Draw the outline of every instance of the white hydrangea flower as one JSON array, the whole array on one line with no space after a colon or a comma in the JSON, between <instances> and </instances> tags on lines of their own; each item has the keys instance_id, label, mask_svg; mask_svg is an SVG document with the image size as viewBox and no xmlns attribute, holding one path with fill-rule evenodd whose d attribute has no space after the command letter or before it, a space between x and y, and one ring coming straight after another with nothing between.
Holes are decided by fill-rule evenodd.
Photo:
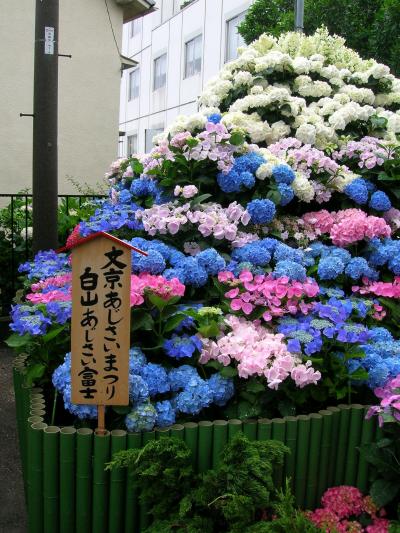
<instances>
[{"instance_id":1,"label":"white hydrangea flower","mask_svg":"<svg viewBox=\"0 0 400 533\"><path fill-rule=\"evenodd\" d=\"M313 200L315 195L315 191L312 185L308 179L300 172L295 172L295 178L291 185L293 189L295 195L302 201L308 203Z\"/></svg>"},{"instance_id":2,"label":"white hydrangea flower","mask_svg":"<svg viewBox=\"0 0 400 533\"><path fill-rule=\"evenodd\" d=\"M314 144L316 139L316 130L315 126L311 124L306 123L301 125L300 125L296 132L296 138L305 144Z\"/></svg>"},{"instance_id":3,"label":"white hydrangea flower","mask_svg":"<svg viewBox=\"0 0 400 533\"><path fill-rule=\"evenodd\" d=\"M247 85L251 85L253 82L253 77L251 73L249 72L244 71L240 71L234 75L234 83L236 86Z\"/></svg>"}]
</instances>

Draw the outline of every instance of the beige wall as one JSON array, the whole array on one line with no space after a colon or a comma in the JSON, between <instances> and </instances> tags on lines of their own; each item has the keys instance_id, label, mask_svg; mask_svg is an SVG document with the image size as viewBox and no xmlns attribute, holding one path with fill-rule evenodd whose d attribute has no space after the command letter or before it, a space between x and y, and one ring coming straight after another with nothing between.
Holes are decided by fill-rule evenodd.
<instances>
[{"instance_id":1,"label":"beige wall","mask_svg":"<svg viewBox=\"0 0 400 533\"><path fill-rule=\"evenodd\" d=\"M77 192L75 188L66 180L66 176L94 185L103 180L104 173L118 152L118 120L120 85L120 62L113 38L104 2L99 0L60 0L60 53L72 54L72 59L60 57L59 65L59 193ZM0 193L14 193L31 186L32 144L32 117L20 118L19 112L33 113L33 57L35 0L1 0L0 15L0 67L1 71L0 96ZM109 0L108 4L117 41L120 46L122 27L122 11L113 1Z\"/></svg>"}]
</instances>

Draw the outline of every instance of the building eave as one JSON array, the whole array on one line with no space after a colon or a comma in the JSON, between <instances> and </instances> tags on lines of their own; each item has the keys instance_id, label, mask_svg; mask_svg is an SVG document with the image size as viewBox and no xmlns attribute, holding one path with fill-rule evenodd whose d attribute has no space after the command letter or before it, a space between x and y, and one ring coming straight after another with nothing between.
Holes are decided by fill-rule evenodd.
<instances>
[{"instance_id":1,"label":"building eave","mask_svg":"<svg viewBox=\"0 0 400 533\"><path fill-rule=\"evenodd\" d=\"M152 12L156 9L156 4L155 0L115 0L116 4L123 9L123 22L125 23L148 14Z\"/></svg>"}]
</instances>

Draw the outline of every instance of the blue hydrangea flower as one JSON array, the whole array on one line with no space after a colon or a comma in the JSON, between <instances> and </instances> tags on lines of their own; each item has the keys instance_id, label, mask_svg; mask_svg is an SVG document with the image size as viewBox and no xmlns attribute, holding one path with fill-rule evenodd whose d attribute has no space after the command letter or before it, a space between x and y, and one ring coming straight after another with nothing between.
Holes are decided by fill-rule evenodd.
<instances>
[{"instance_id":1,"label":"blue hydrangea flower","mask_svg":"<svg viewBox=\"0 0 400 533\"><path fill-rule=\"evenodd\" d=\"M170 269L166 269L163 273L163 277L168 280L174 279L174 278L178 279L181 283L185 284L185 273L183 269L177 268L168 268Z\"/></svg>"},{"instance_id":2,"label":"blue hydrangea flower","mask_svg":"<svg viewBox=\"0 0 400 533\"><path fill-rule=\"evenodd\" d=\"M211 376L211 378L207 382L209 388L212 394L213 399L212 402L219 406L223 406L233 397L234 393L234 383L232 379L224 378L218 373Z\"/></svg>"},{"instance_id":3,"label":"blue hydrangea flower","mask_svg":"<svg viewBox=\"0 0 400 533\"><path fill-rule=\"evenodd\" d=\"M178 391L184 389L187 383L194 379L200 379L197 370L193 366L187 365L181 365L180 367L176 368L170 370L168 375L171 391Z\"/></svg>"},{"instance_id":4,"label":"blue hydrangea flower","mask_svg":"<svg viewBox=\"0 0 400 533\"><path fill-rule=\"evenodd\" d=\"M280 204L281 206L285 206L291 202L293 200L294 196L294 192L292 188L293 187L291 187L285 183L279 183L277 187L281 197L280 200Z\"/></svg>"},{"instance_id":5,"label":"blue hydrangea flower","mask_svg":"<svg viewBox=\"0 0 400 533\"><path fill-rule=\"evenodd\" d=\"M143 177L138 179L133 180L131 184L130 191L133 195L139 198L143 198L151 195L154 199L161 191L159 187L155 181L146 177Z\"/></svg>"},{"instance_id":6,"label":"blue hydrangea flower","mask_svg":"<svg viewBox=\"0 0 400 533\"><path fill-rule=\"evenodd\" d=\"M174 402L178 411L187 414L196 415L203 409L211 405L213 399L213 395L206 381L198 377L196 378L191 378L185 385L184 390L176 395Z\"/></svg>"},{"instance_id":7,"label":"blue hydrangea flower","mask_svg":"<svg viewBox=\"0 0 400 533\"><path fill-rule=\"evenodd\" d=\"M129 372L133 374L140 374L140 370L148 363L141 349L137 347L132 347L129 351Z\"/></svg>"},{"instance_id":8,"label":"blue hydrangea flower","mask_svg":"<svg viewBox=\"0 0 400 533\"><path fill-rule=\"evenodd\" d=\"M305 268L300 264L293 261L288 260L284 260L277 263L273 272L275 278L286 277L292 280L303 282L306 280L307 276Z\"/></svg>"},{"instance_id":9,"label":"blue hydrangea flower","mask_svg":"<svg viewBox=\"0 0 400 533\"><path fill-rule=\"evenodd\" d=\"M356 203L360 205L364 205L368 202L369 192L368 188L366 184L366 180L361 178L357 178L347 185L344 189L344 193Z\"/></svg>"},{"instance_id":10,"label":"blue hydrangea flower","mask_svg":"<svg viewBox=\"0 0 400 533\"><path fill-rule=\"evenodd\" d=\"M303 251L299 249L293 248L283 243L277 243L275 249L274 253L273 258L275 262L286 261L290 261L298 263L302 263L303 259Z\"/></svg>"},{"instance_id":11,"label":"blue hydrangea flower","mask_svg":"<svg viewBox=\"0 0 400 533\"><path fill-rule=\"evenodd\" d=\"M325 248L321 255L322 258L333 257L339 258L342 262L345 267L351 259L352 257L349 251L345 249L338 247L334 246L330 246Z\"/></svg>"},{"instance_id":12,"label":"blue hydrangea flower","mask_svg":"<svg viewBox=\"0 0 400 533\"><path fill-rule=\"evenodd\" d=\"M169 392L170 388L169 378L167 372L164 367L158 364L148 363L142 367L138 369L138 373L143 379L147 385L150 397L152 397L158 394Z\"/></svg>"},{"instance_id":13,"label":"blue hydrangea flower","mask_svg":"<svg viewBox=\"0 0 400 533\"><path fill-rule=\"evenodd\" d=\"M175 267L179 268L180 267L182 263L186 258L185 254L178 250L172 249L170 255L169 261L172 266Z\"/></svg>"},{"instance_id":14,"label":"blue hydrangea flower","mask_svg":"<svg viewBox=\"0 0 400 533\"><path fill-rule=\"evenodd\" d=\"M71 318L72 304L71 302L61 302L56 301L46 304L46 308L47 312L56 323L63 325Z\"/></svg>"},{"instance_id":15,"label":"blue hydrangea flower","mask_svg":"<svg viewBox=\"0 0 400 533\"><path fill-rule=\"evenodd\" d=\"M337 257L332 256L328 256L321 259L318 266L318 276L323 280L331 280L336 279L339 275L343 273L345 267L341 259Z\"/></svg>"},{"instance_id":16,"label":"blue hydrangea flower","mask_svg":"<svg viewBox=\"0 0 400 533\"><path fill-rule=\"evenodd\" d=\"M355 257L350 260L345 269L345 274L351 278L356 280L364 276L368 276L368 274L371 270L365 258L359 257Z\"/></svg>"},{"instance_id":17,"label":"blue hydrangea flower","mask_svg":"<svg viewBox=\"0 0 400 533\"><path fill-rule=\"evenodd\" d=\"M387 195L382 191L375 191L371 196L371 198L369 204L370 207L378 211L388 211L391 207L391 203Z\"/></svg>"},{"instance_id":18,"label":"blue hydrangea flower","mask_svg":"<svg viewBox=\"0 0 400 533\"><path fill-rule=\"evenodd\" d=\"M394 340L392 335L386 328L382 327L374 327L369 330L370 335L373 342L391 342Z\"/></svg>"},{"instance_id":19,"label":"blue hydrangea flower","mask_svg":"<svg viewBox=\"0 0 400 533\"><path fill-rule=\"evenodd\" d=\"M71 360L70 353L67 353L62 364L54 370L52 377L52 382L54 386L63 396L64 404L65 409L74 415L81 419L90 419L97 418L97 406L93 405L83 405L73 404L71 401Z\"/></svg>"},{"instance_id":20,"label":"blue hydrangea flower","mask_svg":"<svg viewBox=\"0 0 400 533\"><path fill-rule=\"evenodd\" d=\"M133 432L148 431L152 430L155 424L157 416L157 412L155 408L149 403L144 403L142 404L137 404L130 413L126 416L125 420L125 424L129 432Z\"/></svg>"},{"instance_id":21,"label":"blue hydrangea flower","mask_svg":"<svg viewBox=\"0 0 400 533\"><path fill-rule=\"evenodd\" d=\"M292 168L285 164L281 164L275 166L272 171L272 175L276 182L277 183L283 183L289 185L293 182L295 178L295 174Z\"/></svg>"},{"instance_id":22,"label":"blue hydrangea flower","mask_svg":"<svg viewBox=\"0 0 400 533\"><path fill-rule=\"evenodd\" d=\"M176 416L175 411L172 404L169 400L166 400L155 403L155 407L157 415L156 422L156 426L161 428L169 426L175 423Z\"/></svg>"},{"instance_id":23,"label":"blue hydrangea flower","mask_svg":"<svg viewBox=\"0 0 400 533\"><path fill-rule=\"evenodd\" d=\"M220 122L222 117L222 115L218 113L216 113L209 115L207 118L208 121L213 123L216 124Z\"/></svg>"},{"instance_id":24,"label":"blue hydrangea flower","mask_svg":"<svg viewBox=\"0 0 400 533\"><path fill-rule=\"evenodd\" d=\"M202 342L196 335L190 336L186 334L182 336L173 335L171 339L165 340L163 346L168 356L174 358L179 359L192 356L196 350L201 351L202 347Z\"/></svg>"},{"instance_id":25,"label":"blue hydrangea flower","mask_svg":"<svg viewBox=\"0 0 400 533\"><path fill-rule=\"evenodd\" d=\"M26 273L29 280L35 279L40 280L60 274L64 274L70 270L70 266L68 262L68 256L64 253L58 253L53 250L46 251L41 251L36 254L33 261L22 263L17 270L22 273Z\"/></svg>"},{"instance_id":26,"label":"blue hydrangea flower","mask_svg":"<svg viewBox=\"0 0 400 533\"><path fill-rule=\"evenodd\" d=\"M142 403L147 401L149 397L149 391L148 387L146 383L139 375L129 374L129 397L132 402L136 403Z\"/></svg>"},{"instance_id":27,"label":"blue hydrangea flower","mask_svg":"<svg viewBox=\"0 0 400 533\"><path fill-rule=\"evenodd\" d=\"M120 202L124 204L130 202L132 197L130 192L126 189L122 189L124 190L120 191L118 199L119 201Z\"/></svg>"},{"instance_id":28,"label":"blue hydrangea flower","mask_svg":"<svg viewBox=\"0 0 400 533\"><path fill-rule=\"evenodd\" d=\"M226 173L221 171L217 176L217 182L222 191L228 193L239 192L245 188L250 189L255 186L255 177L254 175L259 166L265 162L264 158L252 152L236 158L231 170Z\"/></svg>"},{"instance_id":29,"label":"blue hydrangea flower","mask_svg":"<svg viewBox=\"0 0 400 533\"><path fill-rule=\"evenodd\" d=\"M250 263L256 266L264 266L268 264L271 259L271 255L267 248L261 244L257 241L245 245L243 247L234 249L231 256L233 260L239 263L246 262Z\"/></svg>"},{"instance_id":30,"label":"blue hydrangea flower","mask_svg":"<svg viewBox=\"0 0 400 533\"><path fill-rule=\"evenodd\" d=\"M148 256L144 256L136 252L132 252L132 270L135 272L147 272L154 275L162 274L166 267L166 263L162 255L158 251L151 249L147 250Z\"/></svg>"},{"instance_id":31,"label":"blue hydrangea flower","mask_svg":"<svg viewBox=\"0 0 400 533\"><path fill-rule=\"evenodd\" d=\"M267 199L256 199L248 203L246 209L251 217L251 221L255 224L266 224L272 221L276 213L276 209L275 205L271 200Z\"/></svg>"},{"instance_id":32,"label":"blue hydrangea flower","mask_svg":"<svg viewBox=\"0 0 400 533\"><path fill-rule=\"evenodd\" d=\"M209 248L201 252L196 255L196 258L200 266L204 268L207 274L215 276L221 271L225 269L226 263L222 256L213 248Z\"/></svg>"},{"instance_id":33,"label":"blue hydrangea flower","mask_svg":"<svg viewBox=\"0 0 400 533\"><path fill-rule=\"evenodd\" d=\"M28 334L34 336L44 335L52 322L50 318L46 316L35 306L23 306L31 309L28 315L26 312L19 313L20 306L17 305L12 308L12 321L9 328L20 335Z\"/></svg>"},{"instance_id":34,"label":"blue hydrangea flower","mask_svg":"<svg viewBox=\"0 0 400 533\"><path fill-rule=\"evenodd\" d=\"M184 275L184 283L196 287L200 287L206 284L208 280L208 275L206 271L199 263L195 257L185 257L185 259L180 263L179 268L183 271Z\"/></svg>"},{"instance_id":35,"label":"blue hydrangea flower","mask_svg":"<svg viewBox=\"0 0 400 533\"><path fill-rule=\"evenodd\" d=\"M251 174L247 172L239 173L232 169L228 173L220 172L217 176L217 182L222 191L227 193L240 192L245 187L249 189L255 185L255 177Z\"/></svg>"}]
</instances>

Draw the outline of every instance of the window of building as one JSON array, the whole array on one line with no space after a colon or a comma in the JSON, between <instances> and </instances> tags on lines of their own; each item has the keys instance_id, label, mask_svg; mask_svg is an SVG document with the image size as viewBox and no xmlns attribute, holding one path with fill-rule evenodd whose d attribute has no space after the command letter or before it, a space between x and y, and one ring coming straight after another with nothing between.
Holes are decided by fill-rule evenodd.
<instances>
[{"instance_id":1,"label":"window of building","mask_svg":"<svg viewBox=\"0 0 400 533\"><path fill-rule=\"evenodd\" d=\"M199 35L185 44L185 78L187 78L201 72L202 56L202 37L203 36Z\"/></svg>"},{"instance_id":2,"label":"window of building","mask_svg":"<svg viewBox=\"0 0 400 533\"><path fill-rule=\"evenodd\" d=\"M127 138L127 151L126 156L129 157L135 154L137 154L138 148L138 138L137 134L133 134L135 135L128 135Z\"/></svg>"},{"instance_id":3,"label":"window of building","mask_svg":"<svg viewBox=\"0 0 400 533\"><path fill-rule=\"evenodd\" d=\"M238 47L244 46L245 44L244 40L237 30L238 25L243 21L246 15L246 10L235 17L231 19L227 22L227 33L226 56L226 61L230 61L236 59L238 55L237 52Z\"/></svg>"},{"instance_id":4,"label":"window of building","mask_svg":"<svg viewBox=\"0 0 400 533\"><path fill-rule=\"evenodd\" d=\"M132 100L139 97L140 85L140 70L141 69L137 68L129 73L129 100Z\"/></svg>"},{"instance_id":5,"label":"window of building","mask_svg":"<svg viewBox=\"0 0 400 533\"><path fill-rule=\"evenodd\" d=\"M160 89L166 85L166 76L167 60L167 56L168 55L164 54L154 60L154 71L153 90Z\"/></svg>"},{"instance_id":6,"label":"window of building","mask_svg":"<svg viewBox=\"0 0 400 533\"><path fill-rule=\"evenodd\" d=\"M139 18L132 21L131 20L130 31L130 36L131 38L136 36L136 35L140 34L142 25L142 18Z\"/></svg>"},{"instance_id":7,"label":"window of building","mask_svg":"<svg viewBox=\"0 0 400 533\"><path fill-rule=\"evenodd\" d=\"M159 127L161 128L146 129L145 132L145 151L146 153L150 152L154 145L153 142L154 135L155 136L164 131L164 127Z\"/></svg>"}]
</instances>

